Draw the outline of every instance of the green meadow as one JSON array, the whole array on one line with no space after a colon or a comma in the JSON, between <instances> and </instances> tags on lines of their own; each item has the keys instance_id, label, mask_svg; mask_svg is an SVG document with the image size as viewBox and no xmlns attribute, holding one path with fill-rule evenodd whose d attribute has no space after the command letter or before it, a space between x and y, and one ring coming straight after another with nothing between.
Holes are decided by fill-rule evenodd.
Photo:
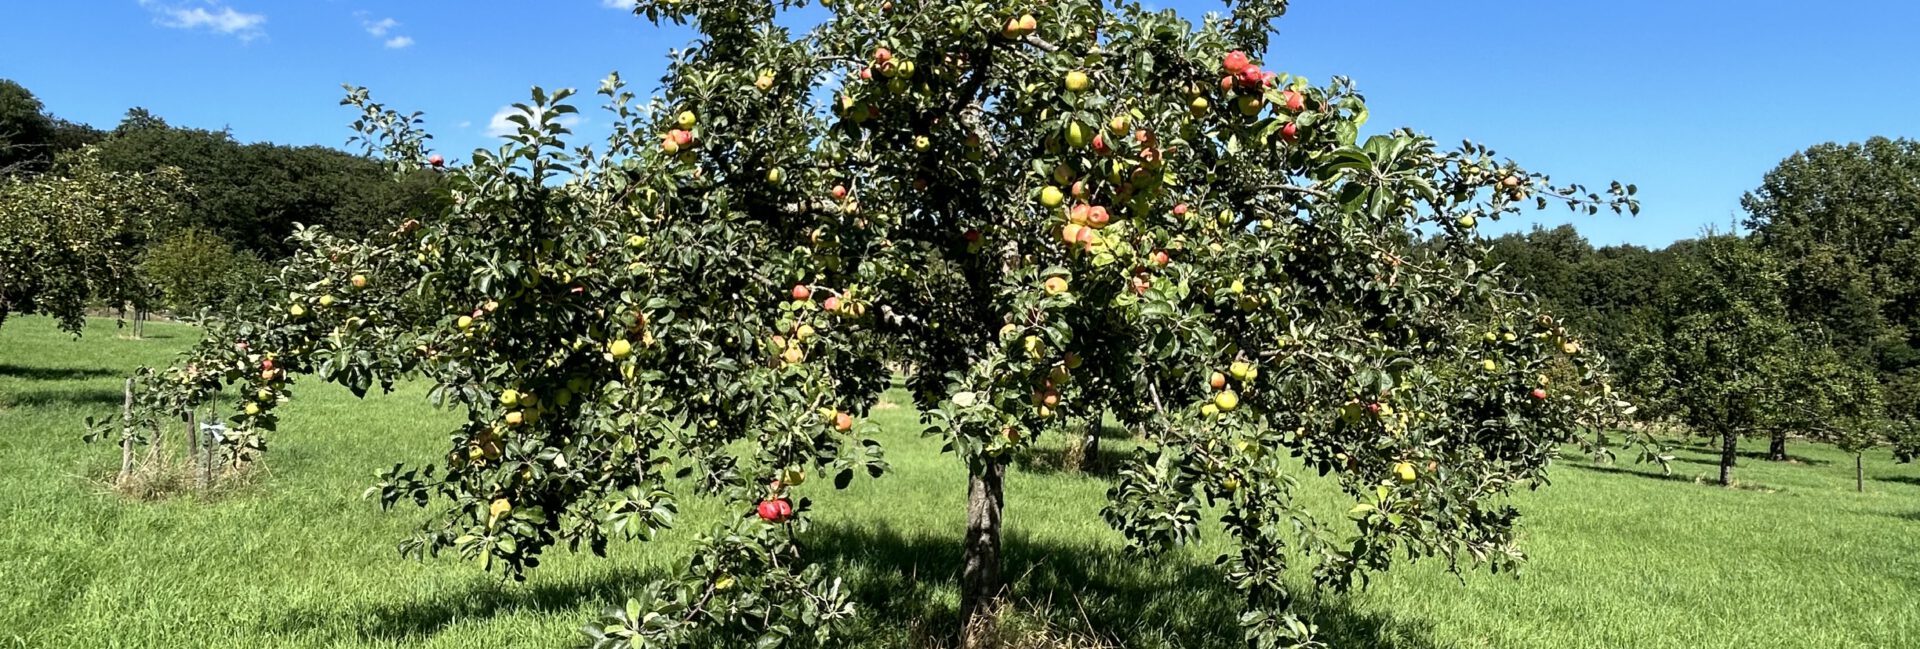
<instances>
[{"instance_id":1,"label":"green meadow","mask_svg":"<svg viewBox=\"0 0 1920 649\"><path fill-rule=\"evenodd\" d=\"M673 572L692 537L726 515L716 501L685 497L678 527L651 542L615 546L607 559L557 550L523 583L510 582L457 558L402 559L394 545L428 515L410 506L386 513L361 496L377 470L400 461L429 462L443 453L456 414L430 408L421 384L361 400L329 385L299 384L262 468L240 485L211 496L132 500L106 487L120 455L112 445L81 443L83 419L117 413L122 378L139 365L164 363L199 335L189 325L151 324L144 340L127 339L111 320L94 320L80 339L57 332L49 319L27 317L0 331L0 647L570 647L579 643L578 627L649 580ZM1736 469L1739 490L1710 485L1717 468L1711 449L1690 440L1675 440L1674 475L1635 464L1598 465L1571 451L1554 465L1551 486L1518 495L1530 561L1520 575L1450 574L1436 563L1402 564L1354 593L1318 595L1305 601L1331 647L1449 647L1920 647L1920 467L1895 464L1884 451L1866 455L1866 491L1854 492L1853 457L1814 443L1795 442L1790 463L1760 460L1765 442L1753 444ZM1097 516L1111 479L1100 470L1060 470L1061 440L1055 437L1021 459L1009 478L1007 571L1015 586L1011 627L1028 629L1036 647L1238 647L1235 597L1219 579L1212 560L1227 548L1217 534L1169 555L1147 558L1123 554L1121 538ZM802 488L822 505L805 544L853 587L862 613L848 644L866 647L935 647L956 623L958 546L964 517L965 469L926 437L905 394L895 390L876 413L893 472L837 492L823 481ZM1346 509L1340 494L1310 480L1307 495L1332 516ZM1134 444L1117 432L1102 442L1104 466L1112 467Z\"/></svg>"}]
</instances>

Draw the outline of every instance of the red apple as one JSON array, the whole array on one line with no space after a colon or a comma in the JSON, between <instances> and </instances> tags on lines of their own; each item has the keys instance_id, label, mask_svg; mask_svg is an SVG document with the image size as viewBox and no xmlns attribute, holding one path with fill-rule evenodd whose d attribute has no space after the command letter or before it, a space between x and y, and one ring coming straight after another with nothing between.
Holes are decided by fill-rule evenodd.
<instances>
[{"instance_id":1,"label":"red apple","mask_svg":"<svg viewBox=\"0 0 1920 649\"><path fill-rule=\"evenodd\" d=\"M873 59L875 63L884 65L892 59L893 55L891 51L885 47L878 47L873 54Z\"/></svg>"},{"instance_id":2,"label":"red apple","mask_svg":"<svg viewBox=\"0 0 1920 649\"><path fill-rule=\"evenodd\" d=\"M1283 99L1286 109L1291 112L1299 112L1304 110L1304 96L1293 90L1288 90L1283 92Z\"/></svg>"},{"instance_id":3,"label":"red apple","mask_svg":"<svg viewBox=\"0 0 1920 649\"><path fill-rule=\"evenodd\" d=\"M839 412L835 414L833 424L835 430L842 432L848 432L853 426L853 418L848 414L844 412Z\"/></svg>"},{"instance_id":4,"label":"red apple","mask_svg":"<svg viewBox=\"0 0 1920 649\"><path fill-rule=\"evenodd\" d=\"M1543 401L1547 399L1548 395L1547 391L1541 388L1535 388L1530 393L1531 398Z\"/></svg>"},{"instance_id":5,"label":"red apple","mask_svg":"<svg viewBox=\"0 0 1920 649\"><path fill-rule=\"evenodd\" d=\"M803 284L796 284L791 291L792 299L799 301L804 301L809 299L811 295L811 288Z\"/></svg>"},{"instance_id":6,"label":"red apple","mask_svg":"<svg viewBox=\"0 0 1920 649\"><path fill-rule=\"evenodd\" d=\"M773 523L783 523L790 519L793 513L793 508L791 502L784 498L762 500L756 508L757 515L763 520Z\"/></svg>"},{"instance_id":7,"label":"red apple","mask_svg":"<svg viewBox=\"0 0 1920 649\"><path fill-rule=\"evenodd\" d=\"M1220 89L1224 92L1231 92L1237 84L1237 79L1235 75L1230 74L1222 77L1220 81Z\"/></svg>"},{"instance_id":8,"label":"red apple","mask_svg":"<svg viewBox=\"0 0 1920 649\"><path fill-rule=\"evenodd\" d=\"M1259 67L1255 65L1249 65L1240 72L1238 76L1241 83L1248 86L1257 86L1262 84L1266 77Z\"/></svg>"},{"instance_id":9,"label":"red apple","mask_svg":"<svg viewBox=\"0 0 1920 649\"><path fill-rule=\"evenodd\" d=\"M1107 209L1102 206L1093 206L1088 211L1087 220L1087 224L1094 228L1103 228L1111 221Z\"/></svg>"},{"instance_id":10,"label":"red apple","mask_svg":"<svg viewBox=\"0 0 1920 649\"><path fill-rule=\"evenodd\" d=\"M435 167L440 167L444 166L444 158L438 154L433 154L428 159L429 164Z\"/></svg>"},{"instance_id":11,"label":"red apple","mask_svg":"<svg viewBox=\"0 0 1920 649\"><path fill-rule=\"evenodd\" d=\"M1155 265L1164 267L1170 263L1170 256L1165 250L1157 250L1151 254L1151 259Z\"/></svg>"},{"instance_id":12,"label":"red apple","mask_svg":"<svg viewBox=\"0 0 1920 649\"><path fill-rule=\"evenodd\" d=\"M1176 216L1183 216L1187 214L1189 208L1187 204L1183 203L1178 203L1172 209L1172 213Z\"/></svg>"},{"instance_id":13,"label":"red apple","mask_svg":"<svg viewBox=\"0 0 1920 649\"><path fill-rule=\"evenodd\" d=\"M831 312L838 311L841 306L841 302L838 296L830 296L824 301L822 306L826 310Z\"/></svg>"},{"instance_id":14,"label":"red apple","mask_svg":"<svg viewBox=\"0 0 1920 649\"><path fill-rule=\"evenodd\" d=\"M848 189L843 185L837 185L832 188L831 193L835 200L844 200L848 194Z\"/></svg>"},{"instance_id":15,"label":"red apple","mask_svg":"<svg viewBox=\"0 0 1920 649\"><path fill-rule=\"evenodd\" d=\"M1242 51L1238 50L1234 50L1225 55L1223 59L1223 68L1230 74L1238 74L1249 65L1249 57Z\"/></svg>"},{"instance_id":16,"label":"red apple","mask_svg":"<svg viewBox=\"0 0 1920 649\"><path fill-rule=\"evenodd\" d=\"M1281 134L1283 139L1288 142L1293 142L1298 140L1298 125L1289 121L1281 130Z\"/></svg>"}]
</instances>

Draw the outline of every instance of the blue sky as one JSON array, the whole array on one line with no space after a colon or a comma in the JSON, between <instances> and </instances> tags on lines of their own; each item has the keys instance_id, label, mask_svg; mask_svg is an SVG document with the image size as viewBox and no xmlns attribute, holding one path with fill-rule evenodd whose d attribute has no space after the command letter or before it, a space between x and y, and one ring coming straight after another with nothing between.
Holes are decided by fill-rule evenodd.
<instances>
[{"instance_id":1,"label":"blue sky","mask_svg":"<svg viewBox=\"0 0 1920 649\"><path fill-rule=\"evenodd\" d=\"M1601 185L1614 178L1639 184L1645 210L1640 218L1578 217L1551 210L1495 226L1499 231L1572 221L1595 242L1661 245L1737 218L1739 196L1782 158L1810 144L1885 136L1920 137L1920 56L1910 47L1920 22L1920 3L1899 0L1863 1L1558 0L1549 2L1464 0L1295 0L1266 66L1323 81L1333 74L1351 76L1370 99L1374 127L1412 126L1449 144L1470 137L1556 178ZM643 92L658 78L666 52L691 38L684 28L656 28L599 0L377 2L373 0L38 0L10 3L0 27L0 76L24 83L58 116L110 128L132 106L145 106L175 124L230 129L242 140L342 146L352 114L337 105L342 82L366 86L395 108L425 111L442 149L455 156L488 145L487 126L502 107L524 98L530 85L592 89L608 71L618 70ZM1221 6L1211 1L1158 2L1193 17ZM596 111L588 110L583 132L592 130Z\"/></svg>"}]
</instances>

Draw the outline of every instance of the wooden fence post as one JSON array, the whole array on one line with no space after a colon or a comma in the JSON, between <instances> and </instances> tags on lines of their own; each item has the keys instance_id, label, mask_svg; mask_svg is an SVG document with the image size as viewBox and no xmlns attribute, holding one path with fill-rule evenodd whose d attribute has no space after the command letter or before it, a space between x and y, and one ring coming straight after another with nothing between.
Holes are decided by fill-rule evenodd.
<instances>
[{"instance_id":1,"label":"wooden fence post","mask_svg":"<svg viewBox=\"0 0 1920 649\"><path fill-rule=\"evenodd\" d=\"M188 469L192 471L199 462L200 440L197 415L190 405L184 416L188 445ZM204 488L205 484L198 471L194 471L197 485L199 487Z\"/></svg>"},{"instance_id":2,"label":"wooden fence post","mask_svg":"<svg viewBox=\"0 0 1920 649\"><path fill-rule=\"evenodd\" d=\"M123 402L123 424L121 444L122 456L122 462L117 483L124 484L128 479L132 471L133 455L132 414L133 390L133 380L130 376L124 383Z\"/></svg>"}]
</instances>

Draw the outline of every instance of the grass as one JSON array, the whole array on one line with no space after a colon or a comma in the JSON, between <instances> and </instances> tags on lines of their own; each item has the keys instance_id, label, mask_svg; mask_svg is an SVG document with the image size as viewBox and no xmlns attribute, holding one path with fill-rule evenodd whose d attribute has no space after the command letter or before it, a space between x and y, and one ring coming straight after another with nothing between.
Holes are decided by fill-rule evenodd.
<instances>
[{"instance_id":1,"label":"grass","mask_svg":"<svg viewBox=\"0 0 1920 649\"><path fill-rule=\"evenodd\" d=\"M675 567L690 536L724 513L711 501L687 500L682 525L653 543L616 546L608 560L556 551L526 583L509 583L456 559L401 560L393 545L426 515L419 509L384 512L359 496L376 470L398 461L425 462L442 452L454 415L427 408L421 385L361 401L328 386L300 386L261 471L239 490L215 499L127 500L103 486L119 459L114 448L80 443L82 419L118 408L120 378L136 365L163 363L197 335L186 325L149 324L147 340L125 340L103 319L76 341L40 318L17 318L0 333L0 564L0 646L45 647L563 647L577 644L576 628L603 607ZM1459 579L1428 563L1398 567L1359 593L1314 599L1314 618L1334 647L1920 647L1920 468L1893 464L1885 453L1868 454L1866 492L1854 493L1851 457L1824 446L1795 442L1791 464L1744 457L1735 474L1749 489L1714 488L1714 455L1707 447L1681 448L1673 478L1637 465L1597 466L1570 456L1556 466L1553 486L1518 496L1531 560L1521 578L1474 573ZM1235 597L1221 587L1210 561L1224 548L1215 533L1198 546L1148 561L1123 555L1120 538L1097 518L1109 482L1099 475L1051 469L1062 440L1055 438L1009 476L1007 572L1016 578L1021 624L1128 647L1236 647ZM859 480L846 493L808 485L821 506L808 545L855 589L863 615L850 640L856 646L919 646L953 627L964 486L963 468L921 436L911 407L877 410L894 473L880 480ZM1327 511L1345 510L1338 493L1318 488L1307 494ZM1125 440L1108 439L1108 459Z\"/></svg>"}]
</instances>

